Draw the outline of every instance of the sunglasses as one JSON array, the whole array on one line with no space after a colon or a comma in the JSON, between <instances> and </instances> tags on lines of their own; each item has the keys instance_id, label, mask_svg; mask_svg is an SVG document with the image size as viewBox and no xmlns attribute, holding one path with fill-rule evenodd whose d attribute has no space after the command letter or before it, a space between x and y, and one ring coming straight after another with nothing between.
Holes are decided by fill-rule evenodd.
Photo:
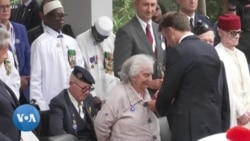
<instances>
[{"instance_id":1,"label":"sunglasses","mask_svg":"<svg viewBox=\"0 0 250 141\"><path fill-rule=\"evenodd\" d=\"M231 37L236 37L239 33L239 35L243 32L241 31L228 31L228 33L229 33Z\"/></svg>"}]
</instances>

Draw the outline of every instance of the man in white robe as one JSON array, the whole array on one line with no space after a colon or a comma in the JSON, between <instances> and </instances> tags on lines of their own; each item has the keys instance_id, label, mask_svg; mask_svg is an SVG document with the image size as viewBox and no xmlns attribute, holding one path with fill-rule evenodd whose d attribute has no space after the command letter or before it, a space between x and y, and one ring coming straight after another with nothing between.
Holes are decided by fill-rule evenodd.
<instances>
[{"instance_id":1,"label":"man in white robe","mask_svg":"<svg viewBox=\"0 0 250 141\"><path fill-rule=\"evenodd\" d=\"M64 22L65 13L62 5L59 0L54 0L49 2L48 2L43 6L44 16L44 23L46 26L44 33L39 36L32 44L31 49L31 71L30 94L30 100L35 99L38 105L41 110L47 110L49 109L48 105L51 99L57 95L63 89L67 88L69 83L69 77L75 65L84 66L84 63L82 57L81 52L77 43L75 39L61 32Z\"/></svg>"},{"instance_id":2,"label":"man in white robe","mask_svg":"<svg viewBox=\"0 0 250 141\"><path fill-rule=\"evenodd\" d=\"M90 72L94 78L96 83L95 86L95 90L96 96L98 96L101 100L105 99L108 93L116 84L116 82L120 80L114 76L113 67L113 58L114 44L115 36L112 31L113 29L113 23L112 21L109 17L103 16L99 18L98 18L94 25L90 29L83 33L79 35L78 35L76 39L79 44L83 58L85 62L85 66Z\"/></svg>"},{"instance_id":3,"label":"man in white robe","mask_svg":"<svg viewBox=\"0 0 250 141\"><path fill-rule=\"evenodd\" d=\"M218 24L218 31L221 41L215 48L221 60L224 62L229 92L230 102L230 108L231 112L230 119L231 121L230 126L240 125L244 125L250 128L250 90L250 78L249 73L248 66L245 55L239 50L234 46L237 46L239 42L239 39L241 31L241 25L239 16L232 14L226 14L219 17Z\"/></svg>"}]
</instances>

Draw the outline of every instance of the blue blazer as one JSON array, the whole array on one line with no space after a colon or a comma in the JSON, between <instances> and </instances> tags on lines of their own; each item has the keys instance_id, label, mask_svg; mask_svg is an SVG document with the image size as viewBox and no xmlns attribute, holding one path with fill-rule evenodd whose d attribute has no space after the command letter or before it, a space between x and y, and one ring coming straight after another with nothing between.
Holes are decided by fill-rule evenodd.
<instances>
[{"instance_id":1,"label":"blue blazer","mask_svg":"<svg viewBox=\"0 0 250 141\"><path fill-rule=\"evenodd\" d=\"M30 58L31 54L30 45L28 41L28 38L26 29L24 25L13 22L11 22L15 35L15 45L17 57L19 68L19 72L20 76L24 76L25 75L30 76L30 69L31 71L30 62ZM29 86L25 89L24 89L23 93L27 101L30 101L29 92Z\"/></svg>"},{"instance_id":2,"label":"blue blazer","mask_svg":"<svg viewBox=\"0 0 250 141\"><path fill-rule=\"evenodd\" d=\"M28 40L26 28L22 25L14 22L11 22L12 25L14 30L15 36L15 45L17 56L19 67L19 72L20 76L27 75L29 76L30 74L30 54L31 56L30 46Z\"/></svg>"}]
</instances>

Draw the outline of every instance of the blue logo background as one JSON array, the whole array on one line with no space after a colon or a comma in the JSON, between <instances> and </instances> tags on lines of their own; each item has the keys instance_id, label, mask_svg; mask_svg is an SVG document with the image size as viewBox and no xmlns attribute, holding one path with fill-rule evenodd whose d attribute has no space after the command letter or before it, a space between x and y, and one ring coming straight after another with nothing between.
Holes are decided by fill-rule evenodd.
<instances>
[{"instance_id":1,"label":"blue logo background","mask_svg":"<svg viewBox=\"0 0 250 141\"><path fill-rule=\"evenodd\" d=\"M40 121L40 115L38 110L33 106L28 104L26 104L19 106L14 112L12 118L13 122L16 127L17 128L22 131L31 131L35 129L38 125Z\"/></svg>"}]
</instances>

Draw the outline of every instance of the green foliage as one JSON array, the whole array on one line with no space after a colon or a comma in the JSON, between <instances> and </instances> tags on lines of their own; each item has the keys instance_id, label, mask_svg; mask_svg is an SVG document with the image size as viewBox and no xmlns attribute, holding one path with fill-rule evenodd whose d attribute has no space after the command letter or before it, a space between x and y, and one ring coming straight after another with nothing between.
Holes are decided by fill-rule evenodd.
<instances>
[{"instance_id":1,"label":"green foliage","mask_svg":"<svg viewBox=\"0 0 250 141\"><path fill-rule=\"evenodd\" d=\"M217 21L219 15L220 15L223 8L223 2L222 0L216 1L218 0L206 0L207 8L207 15L209 16L213 23L216 21Z\"/></svg>"},{"instance_id":2,"label":"green foliage","mask_svg":"<svg viewBox=\"0 0 250 141\"><path fill-rule=\"evenodd\" d=\"M123 25L127 23L135 14L135 12L133 6L132 0L113 0L113 11L114 27L114 33L115 31L115 34L118 29L119 28Z\"/></svg>"},{"instance_id":3,"label":"green foliage","mask_svg":"<svg viewBox=\"0 0 250 141\"><path fill-rule=\"evenodd\" d=\"M20 0L10 0L11 5L20 3Z\"/></svg>"},{"instance_id":4,"label":"green foliage","mask_svg":"<svg viewBox=\"0 0 250 141\"><path fill-rule=\"evenodd\" d=\"M118 28L119 28L126 23L133 17L135 12L134 9L132 1L134 0L113 0L113 10L114 28L114 32L115 34ZM206 0L207 8L207 14L213 22L215 22L221 13L223 6L223 1L221 0ZM178 10L178 7L176 3L176 0L157 0L165 6L167 11L174 11Z\"/></svg>"}]
</instances>

